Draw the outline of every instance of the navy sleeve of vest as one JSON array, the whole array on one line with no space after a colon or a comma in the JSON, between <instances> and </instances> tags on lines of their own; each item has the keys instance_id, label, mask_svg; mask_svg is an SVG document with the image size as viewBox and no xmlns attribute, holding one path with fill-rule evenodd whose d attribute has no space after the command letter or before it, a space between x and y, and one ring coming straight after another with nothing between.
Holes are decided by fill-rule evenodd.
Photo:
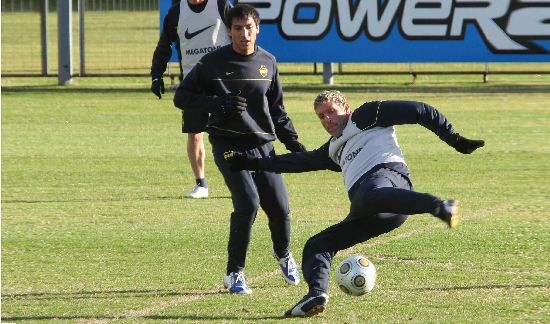
<instances>
[{"instance_id":1,"label":"navy sleeve of vest","mask_svg":"<svg viewBox=\"0 0 550 324\"><path fill-rule=\"evenodd\" d=\"M266 171L282 173L296 173L321 170L330 170L340 172L341 168L330 159L328 152L329 145L328 141L326 144L312 151L289 153L261 159L258 160L258 169Z\"/></svg>"},{"instance_id":2,"label":"navy sleeve of vest","mask_svg":"<svg viewBox=\"0 0 550 324\"><path fill-rule=\"evenodd\" d=\"M352 116L352 120L359 128L364 130L375 127L388 127L396 125L411 124L418 124L423 126L433 132L443 141L452 146L456 143L458 136L449 120L442 113L432 106L425 103L412 101L383 101L379 102L369 102L364 104L353 112Z\"/></svg>"},{"instance_id":3,"label":"navy sleeve of vest","mask_svg":"<svg viewBox=\"0 0 550 324\"><path fill-rule=\"evenodd\" d=\"M179 17L180 5L178 4L172 6L166 16L163 22L163 29L153 55L151 69L151 75L153 79L162 77L167 68L167 64L172 54L171 44L174 42L179 42L179 38L177 32L177 28Z\"/></svg>"}]
</instances>

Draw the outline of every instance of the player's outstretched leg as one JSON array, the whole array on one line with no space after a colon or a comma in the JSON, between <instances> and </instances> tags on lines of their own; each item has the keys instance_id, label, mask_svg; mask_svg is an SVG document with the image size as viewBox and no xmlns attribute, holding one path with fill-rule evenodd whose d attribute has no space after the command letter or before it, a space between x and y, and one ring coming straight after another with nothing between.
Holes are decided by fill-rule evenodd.
<instances>
[{"instance_id":1,"label":"player's outstretched leg","mask_svg":"<svg viewBox=\"0 0 550 324\"><path fill-rule=\"evenodd\" d=\"M442 200L434 215L444 221L450 228L454 228L458 227L459 223L459 200Z\"/></svg>"},{"instance_id":2,"label":"player's outstretched leg","mask_svg":"<svg viewBox=\"0 0 550 324\"><path fill-rule=\"evenodd\" d=\"M286 317L308 317L316 315L323 312L328 304L329 296L325 293L321 293L317 295L308 294L303 297L297 304L287 311L284 315Z\"/></svg>"}]
</instances>

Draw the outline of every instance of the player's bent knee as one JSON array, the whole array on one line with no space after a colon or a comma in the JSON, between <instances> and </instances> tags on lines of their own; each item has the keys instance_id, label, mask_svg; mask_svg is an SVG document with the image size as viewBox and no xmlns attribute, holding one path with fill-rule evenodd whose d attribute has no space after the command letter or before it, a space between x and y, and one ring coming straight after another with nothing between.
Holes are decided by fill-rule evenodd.
<instances>
[{"instance_id":1,"label":"player's bent knee","mask_svg":"<svg viewBox=\"0 0 550 324\"><path fill-rule=\"evenodd\" d=\"M188 142L197 143L203 142L203 133L188 133Z\"/></svg>"},{"instance_id":2,"label":"player's bent knee","mask_svg":"<svg viewBox=\"0 0 550 324\"><path fill-rule=\"evenodd\" d=\"M384 219L384 223L387 229L386 232L388 232L397 228L401 226L408 219L408 215L396 214L392 214L391 216Z\"/></svg>"}]
</instances>

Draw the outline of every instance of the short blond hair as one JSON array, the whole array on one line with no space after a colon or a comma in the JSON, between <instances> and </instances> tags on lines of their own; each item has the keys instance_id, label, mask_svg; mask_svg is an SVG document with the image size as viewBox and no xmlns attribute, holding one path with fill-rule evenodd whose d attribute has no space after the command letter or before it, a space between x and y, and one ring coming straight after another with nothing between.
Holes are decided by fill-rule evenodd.
<instances>
[{"instance_id":1,"label":"short blond hair","mask_svg":"<svg viewBox=\"0 0 550 324\"><path fill-rule=\"evenodd\" d=\"M336 90L324 90L316 97L313 104L315 110L320 104L329 101L341 107L345 106L344 105L347 101L345 97L340 91Z\"/></svg>"}]
</instances>

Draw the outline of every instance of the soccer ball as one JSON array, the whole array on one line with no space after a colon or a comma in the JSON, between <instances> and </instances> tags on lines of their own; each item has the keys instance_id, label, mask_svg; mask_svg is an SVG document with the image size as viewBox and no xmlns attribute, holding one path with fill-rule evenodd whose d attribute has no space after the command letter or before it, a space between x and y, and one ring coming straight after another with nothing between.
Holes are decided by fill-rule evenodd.
<instances>
[{"instance_id":1,"label":"soccer ball","mask_svg":"<svg viewBox=\"0 0 550 324\"><path fill-rule=\"evenodd\" d=\"M342 261L337 270L337 282L341 290L347 294L355 296L359 296L371 291L374 288L377 274L374 264L365 257L360 255L351 256Z\"/></svg>"}]
</instances>

